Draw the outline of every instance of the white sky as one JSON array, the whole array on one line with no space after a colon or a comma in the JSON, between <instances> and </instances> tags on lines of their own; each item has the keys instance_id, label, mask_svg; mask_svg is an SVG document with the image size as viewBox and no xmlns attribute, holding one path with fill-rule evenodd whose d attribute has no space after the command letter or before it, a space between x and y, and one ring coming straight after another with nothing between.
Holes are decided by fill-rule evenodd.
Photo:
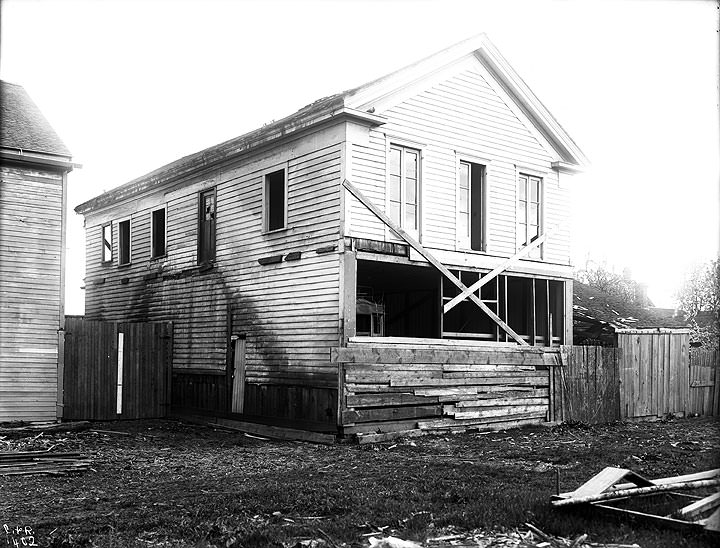
<instances>
[{"instance_id":1,"label":"white sky","mask_svg":"<svg viewBox=\"0 0 720 548\"><path fill-rule=\"evenodd\" d=\"M83 313L84 237L81 218L71 210L79 203L182 156L242 134L288 114L318 98L362 84L480 32L484 31L590 158L592 170L574 180L574 258L580 267L588 256L620 271L629 266L635 279L648 283L650 296L658 306L674 306L673 296L689 266L716 257L719 247L718 6L712 1L579 1L327 0L323 1L177 0L2 0L0 78L24 86L83 167L70 173L66 313Z\"/></svg>"}]
</instances>

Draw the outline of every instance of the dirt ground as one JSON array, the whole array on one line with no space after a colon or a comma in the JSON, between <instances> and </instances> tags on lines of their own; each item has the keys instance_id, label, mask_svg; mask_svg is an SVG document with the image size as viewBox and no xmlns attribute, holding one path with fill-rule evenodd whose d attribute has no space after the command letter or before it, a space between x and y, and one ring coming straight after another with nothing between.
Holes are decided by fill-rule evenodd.
<instances>
[{"instance_id":1,"label":"dirt ground","mask_svg":"<svg viewBox=\"0 0 720 548\"><path fill-rule=\"evenodd\" d=\"M0 528L0 543L21 537L11 531L29 527L38 546L196 547L257 546L368 546L370 537L394 536L427 544L435 537L455 537L447 543L484 546L523 546L521 533L529 522L548 534L568 539L587 533L587 541L632 544L644 547L711 546L717 538L668 530L655 524L605 516L585 510L563 510L550 507L549 498L555 491L558 472L561 491L572 490L606 466L629 468L650 478L690 473L720 467L720 421L698 418L646 423L619 423L601 426L566 425L481 434L437 435L362 446L345 444L331 446L269 440L173 421L141 421L92 424L88 431L48 433L1 433L0 452L33 450L78 451L91 459L91 469L62 476L32 475L0 476Z\"/></svg>"}]
</instances>

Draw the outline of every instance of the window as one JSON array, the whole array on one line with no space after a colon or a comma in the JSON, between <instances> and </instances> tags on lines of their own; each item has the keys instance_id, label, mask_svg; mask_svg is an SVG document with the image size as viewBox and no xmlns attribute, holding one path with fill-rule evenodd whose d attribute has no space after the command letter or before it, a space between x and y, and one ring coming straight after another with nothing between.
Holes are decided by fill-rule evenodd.
<instances>
[{"instance_id":1,"label":"window","mask_svg":"<svg viewBox=\"0 0 720 548\"><path fill-rule=\"evenodd\" d=\"M518 179L519 183L518 192L518 216L517 239L518 249L526 246L539 237L542 232L541 216L542 200L542 179L535 176L520 174ZM537 248L530 252L529 257L534 258L541 258L541 250Z\"/></svg>"},{"instance_id":2,"label":"window","mask_svg":"<svg viewBox=\"0 0 720 548\"><path fill-rule=\"evenodd\" d=\"M477 251L486 251L485 213L486 192L485 187L485 166L480 164L461 161L459 171L458 196L458 241L460 246Z\"/></svg>"},{"instance_id":3,"label":"window","mask_svg":"<svg viewBox=\"0 0 720 548\"><path fill-rule=\"evenodd\" d=\"M102 226L102 263L111 263L113 259L113 253L112 230L112 224L110 223Z\"/></svg>"},{"instance_id":4,"label":"window","mask_svg":"<svg viewBox=\"0 0 720 548\"><path fill-rule=\"evenodd\" d=\"M130 220L128 219L118 223L118 265L126 265L131 263L131 243Z\"/></svg>"},{"instance_id":5,"label":"window","mask_svg":"<svg viewBox=\"0 0 720 548\"><path fill-rule=\"evenodd\" d=\"M165 207L152 212L151 223L151 258L157 258L165 255L166 251L166 212Z\"/></svg>"},{"instance_id":6,"label":"window","mask_svg":"<svg viewBox=\"0 0 720 548\"><path fill-rule=\"evenodd\" d=\"M199 203L198 240L198 264L202 265L212 263L215 259L216 212L216 193L214 189L200 193Z\"/></svg>"},{"instance_id":7,"label":"window","mask_svg":"<svg viewBox=\"0 0 720 548\"><path fill-rule=\"evenodd\" d=\"M285 170L282 169L265 175L264 200L264 231L271 231L283 229L287 226L286 218L287 208L287 197L285 179Z\"/></svg>"},{"instance_id":8,"label":"window","mask_svg":"<svg viewBox=\"0 0 720 548\"><path fill-rule=\"evenodd\" d=\"M396 145L391 145L389 152L388 165L388 214L393 221L406 230L417 231L419 226L419 192L420 170L420 151Z\"/></svg>"}]
</instances>

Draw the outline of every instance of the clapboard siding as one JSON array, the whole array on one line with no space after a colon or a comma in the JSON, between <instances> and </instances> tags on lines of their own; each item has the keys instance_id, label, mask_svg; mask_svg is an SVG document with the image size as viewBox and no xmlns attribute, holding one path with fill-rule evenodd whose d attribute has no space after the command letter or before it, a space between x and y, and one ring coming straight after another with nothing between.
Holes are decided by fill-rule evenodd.
<instances>
[{"instance_id":1,"label":"clapboard siding","mask_svg":"<svg viewBox=\"0 0 720 548\"><path fill-rule=\"evenodd\" d=\"M230 332L246 336L246 379L249 384L296 384L323 391L318 398L333 398L337 387L337 368L330 361L330 348L337 346L339 335L339 252L322 250L339 242L342 143L332 141L314 151L297 156L291 144L273 151L271 162L251 158L215 173L203 187L217 189L216 258L213 268L204 271L197 266L198 187L188 188L176 184L152 206L131 212L132 265L122 268L117 266L117 223L127 206L117 205L118 217L113 219L114 264L105 267L101 263L101 226L112 214L112 209L87 225L87 250L86 307L88 318L131 321L174 321L174 371L179 390L191 400L190 407L207 398L201 394L192 395L196 383L183 370L226 371ZM271 233L262 233L264 173L283 167L287 169L288 187L287 229ZM167 204L167 256L150 260L151 211ZM254 391L245 413L258 415L269 413L268 402ZM300 259L261 266L257 259L300 251ZM306 420L333 420L313 410ZM223 398L228 396L225 388L216 388ZM253 401L263 408L253 410ZM174 397L174 405L185 405Z\"/></svg>"},{"instance_id":2,"label":"clapboard siding","mask_svg":"<svg viewBox=\"0 0 720 548\"><path fill-rule=\"evenodd\" d=\"M58 346L58 330L61 325L61 274L63 199L63 177L61 173L26 167L3 165L0 169L0 328L0 422L9 420L48 421L56 419Z\"/></svg>"},{"instance_id":3,"label":"clapboard siding","mask_svg":"<svg viewBox=\"0 0 720 548\"><path fill-rule=\"evenodd\" d=\"M544 173L544 225L549 227L568 220L570 212L569 192L559 186L558 174L550 165L555 158L528 127L529 122L519 117L487 81L485 72L478 66L464 64L457 74L381 112L389 121L381 127L373 130L367 143L353 143L350 149L352 162L350 173L354 183L369 199L385 209L386 146L393 141L415 143L422 148L421 202L421 241L428 249L463 250L457 246L456 223L456 168L458 159L481 159L490 161L487 167L488 200L487 213L488 255L509 256L516 252L517 172ZM392 240L391 234L360 203L352 199L348 235L383 240ZM565 224L551 237L544 250L544 261L560 264L569 264L569 228Z\"/></svg>"}]
</instances>

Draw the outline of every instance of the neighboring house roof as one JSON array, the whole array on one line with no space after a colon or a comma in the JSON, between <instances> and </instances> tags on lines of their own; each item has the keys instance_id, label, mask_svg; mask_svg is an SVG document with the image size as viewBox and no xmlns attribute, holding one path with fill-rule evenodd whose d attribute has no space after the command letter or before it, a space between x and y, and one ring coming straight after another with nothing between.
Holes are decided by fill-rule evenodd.
<instances>
[{"instance_id":1,"label":"neighboring house roof","mask_svg":"<svg viewBox=\"0 0 720 548\"><path fill-rule=\"evenodd\" d=\"M12 149L22 152L29 152L49 154L67 157L72 157L70 152L41 112L22 86L0 80L0 146L7 149Z\"/></svg>"},{"instance_id":2,"label":"neighboring house roof","mask_svg":"<svg viewBox=\"0 0 720 548\"><path fill-rule=\"evenodd\" d=\"M660 328L681 329L688 328L688 323L684 315L679 310L660 308L645 308L631 304L619 297L611 295L581 282L573 281L573 314L576 334L585 327L594 326L601 326L614 331L624 329L645 329Z\"/></svg>"},{"instance_id":3,"label":"neighboring house roof","mask_svg":"<svg viewBox=\"0 0 720 548\"><path fill-rule=\"evenodd\" d=\"M107 206L121 199L127 198L195 171L271 144L278 139L297 134L308 128L341 117L347 117L372 126L382 125L387 120L381 115L392 99L413 88L413 84L421 83L450 69L457 63L468 58L477 59L493 77L515 105L529 120L539 135L548 142L558 157L552 166L562 171L578 171L589 163L582 151L502 56L484 34L480 34L390 74L353 89L318 100L289 116L266 125L259 129L182 158L75 207L76 212L83 213Z\"/></svg>"}]
</instances>

